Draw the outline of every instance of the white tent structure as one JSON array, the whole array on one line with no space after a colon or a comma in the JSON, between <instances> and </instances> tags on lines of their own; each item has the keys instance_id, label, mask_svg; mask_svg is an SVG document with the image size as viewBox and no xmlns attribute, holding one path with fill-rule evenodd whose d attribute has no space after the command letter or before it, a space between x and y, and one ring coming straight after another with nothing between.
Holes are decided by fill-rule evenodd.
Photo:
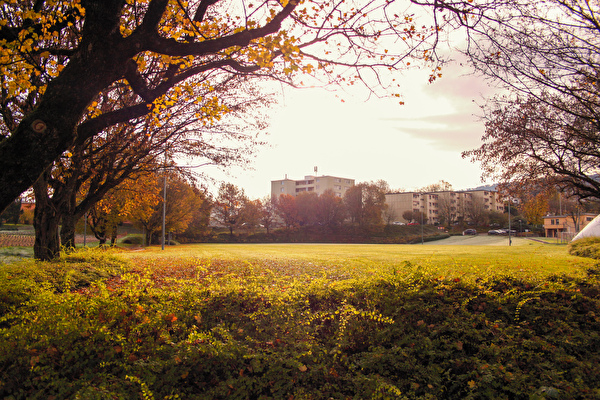
<instances>
[{"instance_id":1,"label":"white tent structure","mask_svg":"<svg viewBox=\"0 0 600 400\"><path fill-rule=\"evenodd\" d=\"M600 215L598 215L583 228L572 240L573 241L584 238L593 237L600 237Z\"/></svg>"}]
</instances>

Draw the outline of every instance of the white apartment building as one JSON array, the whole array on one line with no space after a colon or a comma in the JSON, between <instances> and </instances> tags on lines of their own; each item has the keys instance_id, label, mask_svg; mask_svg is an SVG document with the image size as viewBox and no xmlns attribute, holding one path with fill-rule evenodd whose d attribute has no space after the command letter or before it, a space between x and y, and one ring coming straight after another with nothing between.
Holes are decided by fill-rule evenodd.
<instances>
[{"instance_id":1,"label":"white apartment building","mask_svg":"<svg viewBox=\"0 0 600 400\"><path fill-rule=\"evenodd\" d=\"M408 223L412 221L405 221L402 214L406 211L422 212L427 219L427 224L433 224L440 223L440 214L450 215L452 220L468 219L468 216L473 207L478 207L484 211L491 211L504 212L504 206L496 191L486 190L467 190L463 191L452 191L430 192L425 193L417 192L410 192L392 193L386 194L386 202L389 208L389 212L393 213L396 221Z\"/></svg>"},{"instance_id":2,"label":"white apartment building","mask_svg":"<svg viewBox=\"0 0 600 400\"><path fill-rule=\"evenodd\" d=\"M355 180L353 179L330 176L312 176L314 175L305 176L303 180L296 180L288 179L286 174L285 179L271 181L271 197L278 197L282 194L287 194L295 196L303 192L314 192L320 195L330 188L338 197L342 197L347 190L355 184Z\"/></svg>"}]
</instances>

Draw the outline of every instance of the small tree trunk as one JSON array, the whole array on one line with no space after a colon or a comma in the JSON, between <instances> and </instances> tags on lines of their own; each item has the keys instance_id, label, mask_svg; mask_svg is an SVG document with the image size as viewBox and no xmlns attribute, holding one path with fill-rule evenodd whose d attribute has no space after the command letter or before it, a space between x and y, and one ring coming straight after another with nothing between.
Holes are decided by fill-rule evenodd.
<instances>
[{"instance_id":1,"label":"small tree trunk","mask_svg":"<svg viewBox=\"0 0 600 400\"><path fill-rule=\"evenodd\" d=\"M45 261L53 259L59 255L60 251L60 245L58 229L59 225L59 218L58 211L48 196L48 190L46 182L42 177L33 185L36 205L34 213L34 228L35 232L34 255L34 259Z\"/></svg>"},{"instance_id":2,"label":"small tree trunk","mask_svg":"<svg viewBox=\"0 0 600 400\"><path fill-rule=\"evenodd\" d=\"M117 224L113 224L111 228L111 246L115 246L118 234L118 228Z\"/></svg>"},{"instance_id":3,"label":"small tree trunk","mask_svg":"<svg viewBox=\"0 0 600 400\"><path fill-rule=\"evenodd\" d=\"M81 214L78 215L75 213L76 209L76 198L77 190L71 190L69 198L65 203L65 208L62 217L60 235L62 246L68 249L73 249L76 247L75 236L75 227L77 222L81 216Z\"/></svg>"}]
</instances>

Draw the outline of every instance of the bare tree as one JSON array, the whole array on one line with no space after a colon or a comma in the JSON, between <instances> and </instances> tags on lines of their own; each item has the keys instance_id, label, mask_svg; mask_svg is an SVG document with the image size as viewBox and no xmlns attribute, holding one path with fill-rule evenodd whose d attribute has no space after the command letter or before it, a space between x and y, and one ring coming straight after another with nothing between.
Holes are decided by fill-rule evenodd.
<instances>
[{"instance_id":1,"label":"bare tree","mask_svg":"<svg viewBox=\"0 0 600 400\"><path fill-rule=\"evenodd\" d=\"M579 198L600 197L600 183L598 177L600 159L598 135L600 128L600 37L599 10L596 2L551 0L547 1L518 2L489 1L485 10L476 5L465 17L469 40L466 52L475 68L496 83L509 90L509 95L494 98L485 108L486 131L483 145L478 149L465 152L463 156L483 164L483 179L492 179L506 183L514 182L520 185L534 185L541 179L552 179L554 185L574 191Z\"/></svg>"},{"instance_id":2,"label":"bare tree","mask_svg":"<svg viewBox=\"0 0 600 400\"><path fill-rule=\"evenodd\" d=\"M269 196L260 199L260 221L263 226L266 230L269 235L271 228L275 225L276 221L277 213L277 201L275 197Z\"/></svg>"},{"instance_id":3,"label":"bare tree","mask_svg":"<svg viewBox=\"0 0 600 400\"><path fill-rule=\"evenodd\" d=\"M485 217L485 208L483 198L475 197L469 203L465 205L464 212L464 216L467 221L472 223L475 225L480 225L484 223Z\"/></svg>"},{"instance_id":4,"label":"bare tree","mask_svg":"<svg viewBox=\"0 0 600 400\"><path fill-rule=\"evenodd\" d=\"M454 200L449 196L442 194L438 194L438 201L437 199L438 207L438 214L439 222L443 225L450 227L452 223L456 220L457 216L457 207L456 200Z\"/></svg>"}]
</instances>

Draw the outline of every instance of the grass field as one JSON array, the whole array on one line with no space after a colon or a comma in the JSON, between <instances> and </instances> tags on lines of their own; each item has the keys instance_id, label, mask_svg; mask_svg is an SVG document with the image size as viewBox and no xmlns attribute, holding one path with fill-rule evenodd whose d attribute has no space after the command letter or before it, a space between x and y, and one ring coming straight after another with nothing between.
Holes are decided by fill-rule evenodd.
<instances>
[{"instance_id":1,"label":"grass field","mask_svg":"<svg viewBox=\"0 0 600 400\"><path fill-rule=\"evenodd\" d=\"M595 260L568 255L566 246L550 245L522 239L512 245L371 245L199 244L137 250L91 250L73 253L51 263L35 263L32 259L0 266L0 398L15 399L287 399L600 399L600 271ZM470 238L459 238L445 243L476 243Z\"/></svg>"},{"instance_id":2,"label":"grass field","mask_svg":"<svg viewBox=\"0 0 600 400\"><path fill-rule=\"evenodd\" d=\"M549 245L520 238L514 246L432 245L376 245L340 244L200 244L166 247L164 251L159 247L152 247L136 252L124 253L125 257L137 260L145 260L160 263L159 259L182 260L189 259L224 260L254 264L260 266L265 263L276 265L279 270L285 274L286 268L304 268L306 273L317 274L324 272L333 273L337 271L356 274L386 272L419 266L435 274L451 277L479 277L494 274L508 274L521 278L538 278L542 279L551 274L566 274L578 277L595 264L594 260L569 255L566 246Z\"/></svg>"}]
</instances>

